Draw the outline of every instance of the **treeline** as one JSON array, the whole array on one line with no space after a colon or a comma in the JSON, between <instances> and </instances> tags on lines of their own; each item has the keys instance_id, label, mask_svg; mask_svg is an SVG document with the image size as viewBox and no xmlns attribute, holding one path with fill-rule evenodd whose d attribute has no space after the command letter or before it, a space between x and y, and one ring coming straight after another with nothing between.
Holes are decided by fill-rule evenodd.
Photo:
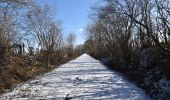
<instances>
[{"instance_id":1,"label":"treeline","mask_svg":"<svg viewBox=\"0 0 170 100\"><path fill-rule=\"evenodd\" d=\"M81 53L75 52L79 49L75 49L75 45L76 35L73 33L68 34L64 39L62 31L61 22L56 18L56 14L55 9L52 9L48 4L40 5L36 1L30 0L0 0L0 93L16 85L21 82L29 79L33 76L50 70L54 68L55 66L65 62L79 55Z\"/></svg>"},{"instance_id":2,"label":"treeline","mask_svg":"<svg viewBox=\"0 0 170 100\"><path fill-rule=\"evenodd\" d=\"M134 81L138 86L143 88L154 100L159 98L164 99L170 98L169 89L170 91L170 29L170 4L169 0L105 0L105 2L100 5L92 7L92 11L90 15L91 20L87 28L87 40L84 45L85 51L94 57L102 61L106 64L112 69L119 71L123 73L132 81Z\"/></svg>"},{"instance_id":3,"label":"treeline","mask_svg":"<svg viewBox=\"0 0 170 100\"><path fill-rule=\"evenodd\" d=\"M15 55L26 55L24 54L32 55L36 54L41 62L43 62L47 65L54 64L58 62L63 59L63 55L73 52L73 50L66 50L69 49L73 49L73 46L76 38L74 33L70 33L66 42L64 42L63 34L62 31L60 21L55 18L56 16L54 9L52 9L47 5L43 6L39 5L34 2L30 0L2 0L0 3L0 14L1 12L0 18L1 16L0 25L1 33L0 31L1 61L1 65L5 64L6 60L5 62L6 57L9 58L8 56ZM71 51L69 52L63 52L65 51Z\"/></svg>"}]
</instances>

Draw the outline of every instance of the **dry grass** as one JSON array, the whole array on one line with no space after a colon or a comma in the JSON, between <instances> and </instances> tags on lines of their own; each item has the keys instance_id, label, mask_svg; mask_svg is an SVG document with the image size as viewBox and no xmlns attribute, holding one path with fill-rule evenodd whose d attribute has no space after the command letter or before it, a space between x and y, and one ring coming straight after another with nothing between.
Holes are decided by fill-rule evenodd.
<instances>
[{"instance_id":1,"label":"dry grass","mask_svg":"<svg viewBox=\"0 0 170 100\"><path fill-rule=\"evenodd\" d=\"M9 66L6 66L0 67L0 94L4 92L6 89L10 89L14 87L18 84L22 82L26 81L32 78L33 78L33 76L41 74L52 70L53 68L54 70L54 66L47 67L39 65L33 65L35 66L28 65L27 60L23 57L15 57L15 59L11 59L7 61L10 61L8 65Z\"/></svg>"}]
</instances>

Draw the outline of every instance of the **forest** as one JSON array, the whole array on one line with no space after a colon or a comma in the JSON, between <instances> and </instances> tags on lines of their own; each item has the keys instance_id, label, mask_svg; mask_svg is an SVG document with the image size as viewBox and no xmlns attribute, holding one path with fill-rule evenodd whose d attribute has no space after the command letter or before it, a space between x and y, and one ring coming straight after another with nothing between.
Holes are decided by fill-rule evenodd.
<instances>
[{"instance_id":1,"label":"forest","mask_svg":"<svg viewBox=\"0 0 170 100\"><path fill-rule=\"evenodd\" d=\"M52 10L49 5L42 6L33 1L29 0L0 0L0 93L4 92L5 90L17 85L21 82L26 81L34 76L47 72L55 68L56 65L59 65L79 55L80 50L75 48L73 51L74 46L76 38L76 34L70 32L64 40L60 21L55 19L55 11Z\"/></svg>"},{"instance_id":2,"label":"forest","mask_svg":"<svg viewBox=\"0 0 170 100\"><path fill-rule=\"evenodd\" d=\"M138 86L142 88L155 100L160 97L166 99L164 98L170 97L169 91L170 89L170 44L170 0L106 0L104 5L100 5L98 6L92 7L92 12L91 10L90 17L91 21L87 27L87 40L84 44L85 49L89 54L97 59L99 59L111 69L120 72L130 80L137 84Z\"/></svg>"},{"instance_id":3,"label":"forest","mask_svg":"<svg viewBox=\"0 0 170 100\"><path fill-rule=\"evenodd\" d=\"M139 87L143 89L149 96L155 100L159 98L163 99L170 98L170 0L103 0L101 5L96 5L92 6L89 15L89 21L84 33L87 40L81 45L75 45L76 37L76 33L70 32L65 38L63 34L61 21L56 19L55 13L57 12L48 5L43 6L31 0L0 0L0 94L20 83L28 80L37 75L53 70L57 66L79 56L84 53L86 53L99 60L110 69L121 73L129 80L135 83Z\"/></svg>"}]
</instances>

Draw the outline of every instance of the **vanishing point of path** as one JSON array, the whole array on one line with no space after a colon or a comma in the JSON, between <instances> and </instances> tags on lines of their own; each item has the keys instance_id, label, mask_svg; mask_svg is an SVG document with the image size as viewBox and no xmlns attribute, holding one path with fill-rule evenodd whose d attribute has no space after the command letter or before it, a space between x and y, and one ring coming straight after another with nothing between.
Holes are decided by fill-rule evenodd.
<instances>
[{"instance_id":1,"label":"vanishing point of path","mask_svg":"<svg viewBox=\"0 0 170 100\"><path fill-rule=\"evenodd\" d=\"M83 54L83 55L67 63L62 65L51 72L45 74L27 82L22 84L18 85L13 91L5 93L4 94L0 96L0 100L35 100L39 99L44 100L44 99L49 100L149 100L150 98L144 94L143 90L142 90L138 88L133 84L123 78L116 73L108 69L98 61L86 54Z\"/></svg>"}]
</instances>

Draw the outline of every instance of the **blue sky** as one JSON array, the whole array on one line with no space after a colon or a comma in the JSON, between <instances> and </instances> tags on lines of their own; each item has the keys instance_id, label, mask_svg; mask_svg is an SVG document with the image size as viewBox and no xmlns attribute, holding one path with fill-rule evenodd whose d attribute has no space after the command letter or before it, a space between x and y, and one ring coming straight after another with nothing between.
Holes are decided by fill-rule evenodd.
<instances>
[{"instance_id":1,"label":"blue sky","mask_svg":"<svg viewBox=\"0 0 170 100\"><path fill-rule=\"evenodd\" d=\"M75 33L77 38L76 43L76 44L80 44L84 43L85 40L84 29L88 23L88 16L90 12L90 7L96 4L102 0L40 0L42 4L43 2L48 3L54 10L55 8L57 12L56 17L57 15L57 19L61 20L62 24L62 25L64 36L67 36L68 33L73 32Z\"/></svg>"}]
</instances>

